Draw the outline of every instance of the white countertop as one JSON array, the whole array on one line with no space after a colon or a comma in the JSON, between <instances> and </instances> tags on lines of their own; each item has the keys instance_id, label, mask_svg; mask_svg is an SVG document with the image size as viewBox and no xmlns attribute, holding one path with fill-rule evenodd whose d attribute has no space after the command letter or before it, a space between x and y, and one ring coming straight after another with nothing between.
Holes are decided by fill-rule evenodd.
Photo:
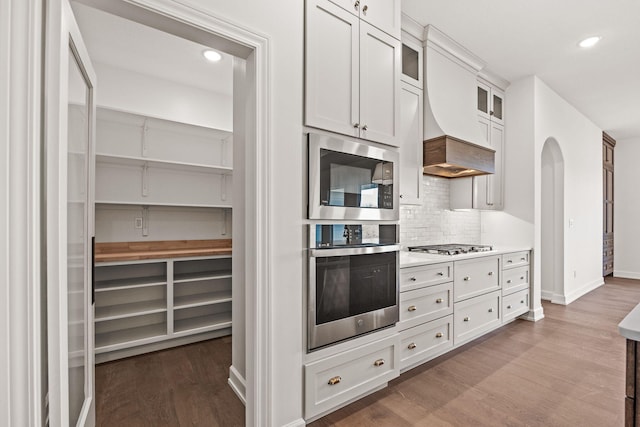
<instances>
[{"instance_id":1,"label":"white countertop","mask_svg":"<svg viewBox=\"0 0 640 427\"><path fill-rule=\"evenodd\" d=\"M631 340L640 341L640 304L638 304L619 324L618 326L620 334L626 338Z\"/></svg>"},{"instance_id":2,"label":"white countertop","mask_svg":"<svg viewBox=\"0 0 640 427\"><path fill-rule=\"evenodd\" d=\"M526 247L512 247L508 248L495 248L491 251L470 253L457 255L448 255L428 254L415 252L403 251L400 252L400 268L404 268L416 266L456 261L481 257L484 257L522 251L527 251L531 249Z\"/></svg>"}]
</instances>

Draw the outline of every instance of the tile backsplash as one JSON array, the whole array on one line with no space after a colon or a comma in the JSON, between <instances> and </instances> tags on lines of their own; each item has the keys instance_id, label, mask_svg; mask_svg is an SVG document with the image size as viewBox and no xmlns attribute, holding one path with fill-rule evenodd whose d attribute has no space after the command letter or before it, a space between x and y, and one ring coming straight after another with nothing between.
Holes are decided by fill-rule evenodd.
<instances>
[{"instance_id":1,"label":"tile backsplash","mask_svg":"<svg viewBox=\"0 0 640 427\"><path fill-rule=\"evenodd\" d=\"M450 188L448 179L424 175L422 185L422 205L400 205L400 242L403 247L415 245L450 243L467 243L472 244L480 242L481 226L480 211L476 210L462 211L449 211Z\"/></svg>"}]
</instances>

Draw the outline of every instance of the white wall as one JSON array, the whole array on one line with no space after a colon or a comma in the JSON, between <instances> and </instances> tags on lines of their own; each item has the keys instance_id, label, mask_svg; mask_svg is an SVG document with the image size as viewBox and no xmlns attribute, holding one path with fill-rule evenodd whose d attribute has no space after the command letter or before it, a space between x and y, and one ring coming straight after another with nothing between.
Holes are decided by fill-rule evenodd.
<instances>
[{"instance_id":1,"label":"white wall","mask_svg":"<svg viewBox=\"0 0 640 427\"><path fill-rule=\"evenodd\" d=\"M181 84L101 63L93 63L98 79L97 105L127 112L228 131L233 130L232 113L232 97Z\"/></svg>"},{"instance_id":2,"label":"white wall","mask_svg":"<svg viewBox=\"0 0 640 427\"><path fill-rule=\"evenodd\" d=\"M554 138L558 143L564 159L564 203L565 221L564 226L565 258L564 293L558 302L569 303L603 283L601 272L602 226L601 130L587 118L553 91L539 77L531 76L511 84L507 91L506 102L505 185L505 212L488 212L482 214L483 226L483 242L509 246L526 244L534 248L533 308L542 311L539 304L541 284L540 258L537 254L541 247L541 167L542 149L547 138ZM573 219L573 227L569 227L568 219Z\"/></svg>"},{"instance_id":3,"label":"white wall","mask_svg":"<svg viewBox=\"0 0 640 427\"><path fill-rule=\"evenodd\" d=\"M617 140L614 152L614 253L614 276L627 278L640 279L640 259L638 255L638 243L640 239L640 227L637 222L640 217L640 199L638 195L639 179L637 171L637 165L640 158L640 138Z\"/></svg>"}]
</instances>

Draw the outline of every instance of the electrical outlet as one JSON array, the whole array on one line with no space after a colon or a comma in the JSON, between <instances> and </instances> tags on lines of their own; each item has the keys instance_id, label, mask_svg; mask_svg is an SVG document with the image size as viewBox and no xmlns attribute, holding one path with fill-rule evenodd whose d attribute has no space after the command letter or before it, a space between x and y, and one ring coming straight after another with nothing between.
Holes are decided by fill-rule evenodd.
<instances>
[{"instance_id":1,"label":"electrical outlet","mask_svg":"<svg viewBox=\"0 0 640 427\"><path fill-rule=\"evenodd\" d=\"M142 229L143 227L143 219L140 217L136 217L134 223L135 228L138 229Z\"/></svg>"}]
</instances>

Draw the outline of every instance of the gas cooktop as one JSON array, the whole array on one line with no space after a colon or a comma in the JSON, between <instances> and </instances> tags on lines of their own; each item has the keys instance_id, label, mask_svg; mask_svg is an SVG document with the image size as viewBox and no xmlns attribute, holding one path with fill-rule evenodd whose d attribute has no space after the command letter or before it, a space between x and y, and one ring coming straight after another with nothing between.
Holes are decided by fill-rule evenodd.
<instances>
[{"instance_id":1,"label":"gas cooktop","mask_svg":"<svg viewBox=\"0 0 640 427\"><path fill-rule=\"evenodd\" d=\"M493 248L489 245L456 244L440 244L438 245L432 245L408 247L408 250L414 252L434 254L447 255L454 255L470 253L491 251Z\"/></svg>"}]
</instances>

